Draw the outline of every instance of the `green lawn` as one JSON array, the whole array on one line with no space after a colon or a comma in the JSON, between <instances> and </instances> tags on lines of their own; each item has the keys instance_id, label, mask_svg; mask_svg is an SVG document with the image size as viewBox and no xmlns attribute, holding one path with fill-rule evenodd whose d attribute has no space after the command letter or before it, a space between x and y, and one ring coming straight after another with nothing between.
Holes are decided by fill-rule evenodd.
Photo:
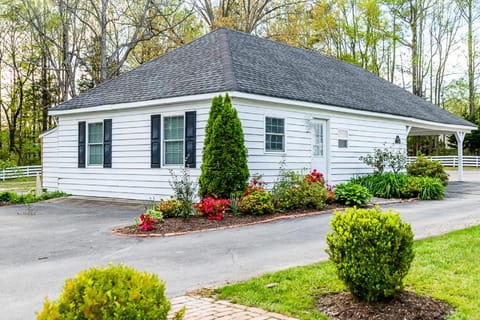
<instances>
[{"instance_id":1,"label":"green lawn","mask_svg":"<svg viewBox=\"0 0 480 320\"><path fill-rule=\"evenodd\" d=\"M421 294L428 295L448 302L456 308L456 312L449 319L480 319L480 225L471 228L424 240L417 242L415 246L416 255L409 274L405 280L407 290L411 290ZM293 268L276 273L264 275L245 282L216 289L213 294L218 298L230 300L234 302L257 307L281 313L302 319L328 319L317 311L315 305L316 297L327 292L337 292L346 289L336 276L333 265L329 261L309 266Z\"/></svg>"},{"instance_id":2,"label":"green lawn","mask_svg":"<svg viewBox=\"0 0 480 320\"><path fill-rule=\"evenodd\" d=\"M0 192L7 191L13 191L23 193L35 188L36 184L36 177L24 177L26 178L10 179L3 181L0 180Z\"/></svg>"}]
</instances>

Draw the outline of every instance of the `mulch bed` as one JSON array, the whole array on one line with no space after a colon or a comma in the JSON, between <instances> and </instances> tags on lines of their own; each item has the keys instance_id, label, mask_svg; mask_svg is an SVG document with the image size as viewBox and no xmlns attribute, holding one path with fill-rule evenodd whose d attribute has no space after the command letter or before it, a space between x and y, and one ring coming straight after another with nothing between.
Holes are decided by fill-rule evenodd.
<instances>
[{"instance_id":1,"label":"mulch bed","mask_svg":"<svg viewBox=\"0 0 480 320\"><path fill-rule=\"evenodd\" d=\"M388 302L368 303L360 301L349 293L345 292L325 295L319 298L317 305L320 311L324 313L332 319L340 320L344 320L348 319L353 320L400 320L442 320L452 313L453 308L446 303L426 296L422 296L409 291L404 291L396 298Z\"/></svg>"},{"instance_id":2,"label":"mulch bed","mask_svg":"<svg viewBox=\"0 0 480 320\"><path fill-rule=\"evenodd\" d=\"M337 204L332 204L321 211L316 210L304 211L291 211L287 212L261 215L237 215L227 212L223 220L218 221L214 220L209 220L203 216L193 216L186 220L180 217L170 218L166 218L162 223L156 224L154 229L150 231L143 231L139 228L133 225L119 228L113 230L113 234L144 237L153 236L164 236L177 235L186 233L212 229L236 227L274 221L287 218L291 218L325 213L330 212L335 209L343 209L344 206Z\"/></svg>"}]
</instances>

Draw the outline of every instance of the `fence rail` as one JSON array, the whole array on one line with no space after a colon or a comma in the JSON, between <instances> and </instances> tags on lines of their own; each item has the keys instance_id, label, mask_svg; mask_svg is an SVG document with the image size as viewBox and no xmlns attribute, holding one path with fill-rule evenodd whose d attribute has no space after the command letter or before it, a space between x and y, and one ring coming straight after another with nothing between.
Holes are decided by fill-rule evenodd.
<instances>
[{"instance_id":1,"label":"fence rail","mask_svg":"<svg viewBox=\"0 0 480 320\"><path fill-rule=\"evenodd\" d=\"M440 161L444 166L449 167L457 167L458 165L458 156L433 156L429 157L426 157L432 160ZM479 168L480 166L480 156L463 156L463 166L466 167L474 167ZM408 162L409 162L413 161L416 157L408 157Z\"/></svg>"},{"instance_id":2,"label":"fence rail","mask_svg":"<svg viewBox=\"0 0 480 320\"><path fill-rule=\"evenodd\" d=\"M35 166L22 166L7 168L0 170L0 178L3 182L7 179L11 179L25 177L36 176L37 174L41 174L41 168L40 164Z\"/></svg>"}]
</instances>

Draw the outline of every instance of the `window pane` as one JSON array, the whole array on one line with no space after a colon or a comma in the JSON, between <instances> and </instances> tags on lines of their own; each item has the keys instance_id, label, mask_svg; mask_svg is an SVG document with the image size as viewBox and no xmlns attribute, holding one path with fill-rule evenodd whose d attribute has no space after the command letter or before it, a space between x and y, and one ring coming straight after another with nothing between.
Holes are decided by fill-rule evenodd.
<instances>
[{"instance_id":1,"label":"window pane","mask_svg":"<svg viewBox=\"0 0 480 320\"><path fill-rule=\"evenodd\" d=\"M324 140L323 131L323 124L317 122L313 124L314 136L313 152L313 156L317 156L318 157L323 156L323 147L324 143L323 138Z\"/></svg>"},{"instance_id":2,"label":"window pane","mask_svg":"<svg viewBox=\"0 0 480 320\"><path fill-rule=\"evenodd\" d=\"M283 144L283 136L281 135L275 135L267 134L266 137L266 150L269 151L284 151Z\"/></svg>"},{"instance_id":3,"label":"window pane","mask_svg":"<svg viewBox=\"0 0 480 320\"><path fill-rule=\"evenodd\" d=\"M271 133L284 134L284 119L274 118L267 117L266 120L266 133Z\"/></svg>"},{"instance_id":4,"label":"window pane","mask_svg":"<svg viewBox=\"0 0 480 320\"><path fill-rule=\"evenodd\" d=\"M100 145L96 144L94 145L89 145L89 165L98 165L103 163L103 146L101 143Z\"/></svg>"},{"instance_id":5,"label":"window pane","mask_svg":"<svg viewBox=\"0 0 480 320\"><path fill-rule=\"evenodd\" d=\"M164 120L164 139L167 140L172 140L183 139L184 133L184 117L182 116L177 116L173 117L166 117Z\"/></svg>"},{"instance_id":6,"label":"window pane","mask_svg":"<svg viewBox=\"0 0 480 320\"><path fill-rule=\"evenodd\" d=\"M165 141L165 164L183 164L183 141L173 141L169 142Z\"/></svg>"},{"instance_id":7,"label":"window pane","mask_svg":"<svg viewBox=\"0 0 480 320\"><path fill-rule=\"evenodd\" d=\"M91 123L89 124L88 125L88 143L103 143L103 123Z\"/></svg>"}]
</instances>

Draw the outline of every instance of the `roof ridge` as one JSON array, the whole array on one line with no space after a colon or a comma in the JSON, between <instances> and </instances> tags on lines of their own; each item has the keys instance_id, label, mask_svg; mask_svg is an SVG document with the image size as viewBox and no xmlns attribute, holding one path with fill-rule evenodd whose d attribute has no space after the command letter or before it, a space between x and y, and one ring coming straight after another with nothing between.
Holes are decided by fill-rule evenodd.
<instances>
[{"instance_id":1,"label":"roof ridge","mask_svg":"<svg viewBox=\"0 0 480 320\"><path fill-rule=\"evenodd\" d=\"M233 91L238 90L238 85L233 66L232 52L228 35L230 29L224 28L220 28L215 31L219 31L220 43L220 55L223 68L224 72L224 76L225 84L227 90L231 90Z\"/></svg>"}]
</instances>

